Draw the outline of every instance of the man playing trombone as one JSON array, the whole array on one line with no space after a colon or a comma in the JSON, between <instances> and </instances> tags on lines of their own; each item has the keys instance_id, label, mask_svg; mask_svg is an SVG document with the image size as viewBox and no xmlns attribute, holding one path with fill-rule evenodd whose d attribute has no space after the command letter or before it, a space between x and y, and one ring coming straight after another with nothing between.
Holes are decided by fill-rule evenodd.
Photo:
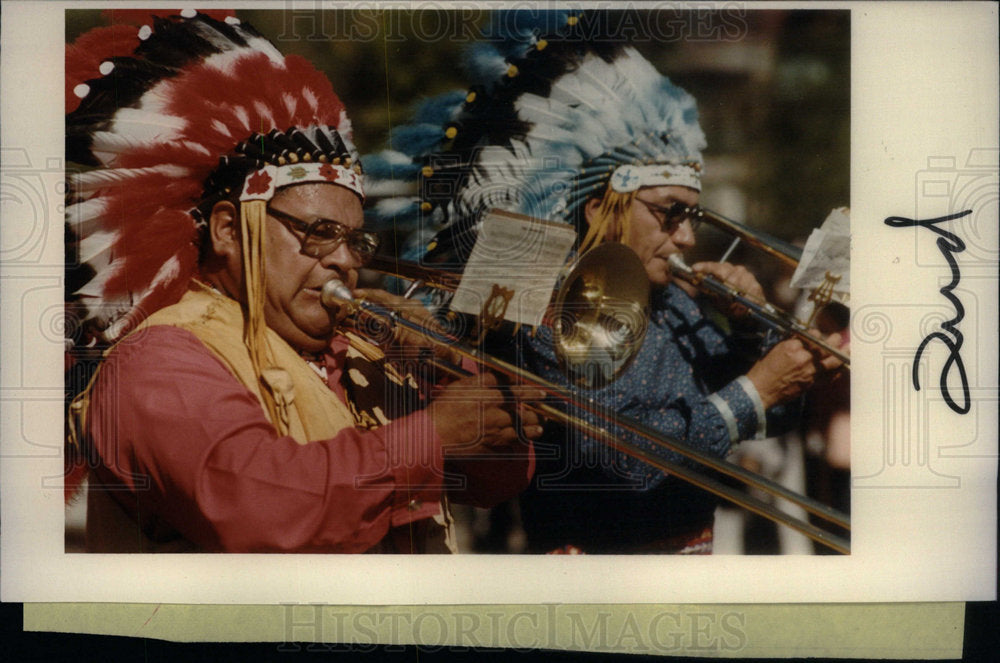
<instances>
[{"instance_id":1,"label":"man playing trombone","mask_svg":"<svg viewBox=\"0 0 1000 663\"><path fill-rule=\"evenodd\" d=\"M720 459L740 440L771 435L795 413L790 405L822 374L837 369L841 361L791 339L764 348L758 335L727 334L710 320L689 285L677 282L678 256L694 245L705 141L693 99L663 76L635 50L582 31L580 17L571 12L540 13L497 21L490 44L475 50L472 70L483 73L466 94L430 100L418 113L421 122L404 135L437 129L443 135L434 148L389 153L367 162L382 173L411 159L421 198L410 208L442 226L427 245L429 262L446 256L463 262L486 209L495 208L572 225L578 233L577 255L608 241L624 244L636 252L653 289L647 334L634 362L617 380L581 394L604 410L602 418L575 403L566 406L574 415L602 427L619 414ZM539 463L531 488L519 498L530 551L604 553L656 552L710 553L715 501L708 493L608 445L612 441L553 424L538 443ZM553 325L545 324L518 337L524 368L550 381L567 383L558 362ZM692 269L754 297L763 297L760 285L748 270L724 263L698 263ZM611 433L673 462L689 462L637 435L611 427ZM399 224L406 207L389 204ZM745 306L727 306L733 314L746 314Z\"/></svg>"},{"instance_id":2,"label":"man playing trombone","mask_svg":"<svg viewBox=\"0 0 1000 663\"><path fill-rule=\"evenodd\" d=\"M70 276L83 282L69 306L85 318L78 342L112 343L93 381L72 405L73 450L89 464L87 549L102 552L445 552L452 548L446 497L486 507L523 489L533 469L530 440L542 432L536 416L504 400L491 375L469 377L435 387L420 382L435 376L395 366L379 347L334 325L338 316L326 309L323 286L333 278L353 289L358 270L377 248L377 237L361 228L363 189L346 113L324 76L300 58L286 57L235 17L186 12L88 32L68 53L67 154L96 168L73 178L66 216L84 267ZM365 296L385 304L403 303L400 297L367 290ZM528 390L513 394L518 399L540 395Z\"/></svg>"}]
</instances>

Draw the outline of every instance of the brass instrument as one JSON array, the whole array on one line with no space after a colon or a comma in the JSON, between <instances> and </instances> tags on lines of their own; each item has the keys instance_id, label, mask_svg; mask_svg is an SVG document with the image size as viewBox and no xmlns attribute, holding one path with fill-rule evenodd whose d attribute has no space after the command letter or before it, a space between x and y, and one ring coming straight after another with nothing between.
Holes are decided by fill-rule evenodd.
<instances>
[{"instance_id":1,"label":"brass instrument","mask_svg":"<svg viewBox=\"0 0 1000 663\"><path fill-rule=\"evenodd\" d=\"M801 259L802 249L782 240L728 218L716 212L703 208L701 217L703 221L735 236L738 240L742 240L793 268L797 267Z\"/></svg>"},{"instance_id":2,"label":"brass instrument","mask_svg":"<svg viewBox=\"0 0 1000 663\"><path fill-rule=\"evenodd\" d=\"M742 240L755 248L777 259L789 267L797 269L802 258L803 249L762 231L751 228L711 210L702 208L700 219L725 232L734 235L735 239L718 262L725 262L730 254ZM812 324L820 311L833 300L835 286L842 279L842 274L827 272L825 281L809 294L809 298L814 304L813 311L808 321L803 325L798 325L804 328ZM786 314L779 314L793 326L797 325L793 318Z\"/></svg>"},{"instance_id":3,"label":"brass instrument","mask_svg":"<svg viewBox=\"0 0 1000 663\"><path fill-rule=\"evenodd\" d=\"M850 357L810 332L807 327L786 313L779 310L768 302L759 301L708 274L699 274L687 265L679 254L673 254L668 260L673 274L709 294L719 296L731 302L745 306L752 316L778 332L796 337L808 344L838 358L845 368L850 368Z\"/></svg>"},{"instance_id":4,"label":"brass instrument","mask_svg":"<svg viewBox=\"0 0 1000 663\"><path fill-rule=\"evenodd\" d=\"M611 382L627 368L642 344L648 322L649 284L642 264L631 250L621 244L609 243L594 248L579 259L556 295L554 310L558 312L553 325L561 370L578 386L591 388ZM461 275L412 263L376 256L365 267L390 276L406 278L418 285L453 292L458 288Z\"/></svg>"},{"instance_id":5,"label":"brass instrument","mask_svg":"<svg viewBox=\"0 0 1000 663\"><path fill-rule=\"evenodd\" d=\"M641 347L648 324L650 287L643 265L631 249L617 243L607 243L590 250L579 259L559 290L554 301L555 320L553 326L556 354L562 370L577 386L591 387L612 382L629 366Z\"/></svg>"},{"instance_id":6,"label":"brass instrument","mask_svg":"<svg viewBox=\"0 0 1000 663\"><path fill-rule=\"evenodd\" d=\"M568 403L604 421L609 428L603 428L566 413L547 402L532 405L538 413L607 443L612 447L775 522L786 525L839 552L850 553L848 540L787 514L772 505L681 464L661 458L610 432L615 429L629 431L664 449L670 450L713 470L792 503L821 518L849 530L851 524L847 515L726 461L714 457L617 413L611 414L591 400L468 345L450 335L413 322L384 307L369 302L352 300L350 290L334 279L325 285L320 299L327 308L350 310L348 320L369 314L384 324L399 325L438 345L521 384L540 389L554 402ZM611 356L614 370L599 369L602 379L613 378L625 368L639 349L644 335L648 302L648 278L636 255L620 244L604 244L608 247L592 256L593 250L577 261L556 297L557 309L553 313L557 341L555 349L561 365L580 376L594 375L595 366ZM398 277L432 282L458 284L455 273L437 274L425 267L390 259L373 263L374 268ZM469 375L461 368L432 358L434 364L454 375ZM614 262L607 262L611 251Z\"/></svg>"}]
</instances>

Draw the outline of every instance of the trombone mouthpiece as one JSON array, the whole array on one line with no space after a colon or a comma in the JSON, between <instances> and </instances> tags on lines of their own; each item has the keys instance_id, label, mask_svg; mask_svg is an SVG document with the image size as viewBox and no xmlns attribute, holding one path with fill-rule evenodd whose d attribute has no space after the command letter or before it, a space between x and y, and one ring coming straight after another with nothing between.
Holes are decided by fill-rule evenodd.
<instances>
[{"instance_id":1,"label":"trombone mouthpiece","mask_svg":"<svg viewBox=\"0 0 1000 663\"><path fill-rule=\"evenodd\" d=\"M689 276L693 274L693 270L687 265L681 255L675 253L668 257L668 262L672 271L676 273L680 276Z\"/></svg>"},{"instance_id":2,"label":"trombone mouthpiece","mask_svg":"<svg viewBox=\"0 0 1000 663\"><path fill-rule=\"evenodd\" d=\"M324 284L321 290L320 299L323 306L328 309L339 309L345 301L350 303L354 299L350 290L340 279L331 279Z\"/></svg>"}]
</instances>

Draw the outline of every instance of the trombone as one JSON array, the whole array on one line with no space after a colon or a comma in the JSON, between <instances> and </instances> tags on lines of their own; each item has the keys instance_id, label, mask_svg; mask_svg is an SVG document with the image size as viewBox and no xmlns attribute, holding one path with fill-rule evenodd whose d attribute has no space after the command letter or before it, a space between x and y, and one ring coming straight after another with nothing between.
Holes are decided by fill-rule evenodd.
<instances>
[{"instance_id":1,"label":"trombone","mask_svg":"<svg viewBox=\"0 0 1000 663\"><path fill-rule=\"evenodd\" d=\"M538 413L607 443L613 448L775 522L787 526L840 553L850 553L849 541L684 465L653 454L610 431L625 430L651 442L657 447L675 452L703 466L789 502L816 516L847 530L851 528L849 517L841 512L722 459L714 457L618 413L611 416L594 401L466 344L456 337L409 320L393 311L370 302L353 300L350 292L340 281L332 280L322 290L321 300L328 309L348 309L348 319L356 323L361 315L371 316L381 323L390 326L398 325L487 369L543 391L554 401L572 405L605 423L600 426L570 414L546 402L533 405ZM598 265L607 264L610 253L614 255L616 277L630 270L620 269L624 259L637 263L639 279L646 281L644 270L635 255L621 244L601 244L580 258L564 281L556 300L560 307L555 313L556 353L564 369L584 374L597 357L636 355L645 329L628 328L628 321L639 318L632 314L647 303L621 302L620 292ZM389 258L380 258L369 263L367 267L393 276L446 289L457 287L459 275ZM468 375L462 368L431 358L433 364L454 375ZM604 347L609 341L627 340L625 349ZM628 364L617 361L614 377ZM597 348L579 344L581 339L597 343ZM625 290L643 289L630 283Z\"/></svg>"},{"instance_id":2,"label":"trombone","mask_svg":"<svg viewBox=\"0 0 1000 663\"><path fill-rule=\"evenodd\" d=\"M811 333L805 325L767 302L760 302L710 275L699 274L689 267L679 255L673 254L668 260L673 274L707 293L720 296L729 301L740 304L748 309L750 315L776 331L797 337L804 342L834 356L840 360L845 368L850 368L850 357L825 341Z\"/></svg>"},{"instance_id":3,"label":"trombone","mask_svg":"<svg viewBox=\"0 0 1000 663\"><path fill-rule=\"evenodd\" d=\"M759 301L711 276L697 273L688 266L680 255L674 254L669 259L671 273L707 294L717 296L746 308L752 317L778 333L797 337L803 342L831 355L840 360L844 368L850 370L850 356L810 332L807 326L789 314L778 309L766 301ZM802 249L761 231L755 230L711 210L703 209L700 219L736 237L721 261L726 259L738 242L744 241L763 252L776 258L789 267L796 268L801 260Z\"/></svg>"},{"instance_id":4,"label":"trombone","mask_svg":"<svg viewBox=\"0 0 1000 663\"><path fill-rule=\"evenodd\" d=\"M727 256L739 241L745 241L755 248L778 259L789 267L796 268L801 260L802 249L780 239L758 230L751 229L747 226L709 209L702 208L701 220L707 222L717 228L735 236L735 241L726 253Z\"/></svg>"}]
</instances>

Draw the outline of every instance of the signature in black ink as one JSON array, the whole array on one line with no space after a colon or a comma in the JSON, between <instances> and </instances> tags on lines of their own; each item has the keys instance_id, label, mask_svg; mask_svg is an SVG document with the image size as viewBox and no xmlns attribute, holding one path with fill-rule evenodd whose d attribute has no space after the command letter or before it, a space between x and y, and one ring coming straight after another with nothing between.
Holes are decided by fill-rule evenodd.
<instances>
[{"instance_id":1,"label":"signature in black ink","mask_svg":"<svg viewBox=\"0 0 1000 663\"><path fill-rule=\"evenodd\" d=\"M959 267L954 254L962 252L966 249L964 241L952 233L940 228L938 224L961 218L972 213L971 209L956 214L927 220L916 220L899 217L888 217L883 223L892 227L925 227L941 236L935 242L951 268L952 281L938 291L954 305L955 317L941 324L942 331L933 332L923 339L915 352L912 379L915 390L920 391L918 369L923 352L932 341L939 340L949 349L949 356L943 367L940 379L940 388L945 401L952 410L960 414L967 414L971 407L971 398L965 368L960 353L963 342L963 336L957 328L958 323L964 318L964 308L960 300L952 291L957 287L961 277ZM963 404L959 405L952 397L948 385L948 378L953 368L957 370L963 394Z\"/></svg>"}]
</instances>

